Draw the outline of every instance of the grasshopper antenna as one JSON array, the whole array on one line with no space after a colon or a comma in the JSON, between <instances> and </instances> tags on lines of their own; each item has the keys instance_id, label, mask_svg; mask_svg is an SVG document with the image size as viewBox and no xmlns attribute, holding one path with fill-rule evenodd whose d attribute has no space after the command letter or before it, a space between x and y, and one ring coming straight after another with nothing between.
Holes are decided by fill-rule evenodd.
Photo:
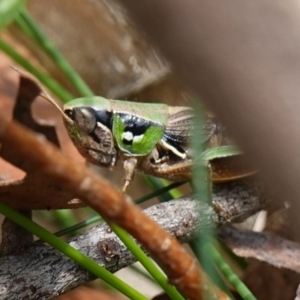
<instances>
[{"instance_id":1,"label":"grasshopper antenna","mask_svg":"<svg viewBox=\"0 0 300 300\"><path fill-rule=\"evenodd\" d=\"M74 123L74 122L71 118L67 116L59 105L53 100L49 94L40 87L39 87L41 91L39 95L40 96L45 99L57 108L61 113L63 117L68 124L73 125ZM11 66L12 70L13 69L21 75L19 76L27 77L25 78L29 78L32 77L28 75L23 72L16 67L15 66ZM30 79L35 81L37 80L35 79Z\"/></svg>"},{"instance_id":2,"label":"grasshopper antenna","mask_svg":"<svg viewBox=\"0 0 300 300\"><path fill-rule=\"evenodd\" d=\"M46 91L42 90L40 94L38 95L45 99L58 109L61 113L63 117L68 124L73 125L74 123L74 122L71 118L66 115L62 109L53 99Z\"/></svg>"}]
</instances>

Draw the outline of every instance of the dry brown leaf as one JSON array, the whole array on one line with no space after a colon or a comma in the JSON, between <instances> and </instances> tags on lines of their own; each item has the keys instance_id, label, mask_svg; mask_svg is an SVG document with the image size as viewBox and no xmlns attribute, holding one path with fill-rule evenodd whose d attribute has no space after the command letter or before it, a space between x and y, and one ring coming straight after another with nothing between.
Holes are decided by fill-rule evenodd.
<instances>
[{"instance_id":1,"label":"dry brown leaf","mask_svg":"<svg viewBox=\"0 0 300 300\"><path fill-rule=\"evenodd\" d=\"M85 206L82 202L74 199L74 194L62 189L50 179L18 156L13 153L10 148L3 144L1 148L0 154L3 159L17 167L19 171L10 167L7 169L7 164L0 164L1 173L0 192L0 196L3 202L14 208L25 210L44 209L75 208ZM39 86L35 83L27 78L21 76L19 90L16 103L13 110L13 115L14 119L31 129L42 134L55 145L59 146L58 138L55 127L47 125L40 125L32 116L32 104L39 94L40 90ZM21 180L11 180L11 178L19 177L24 176ZM20 169L27 173L25 177Z\"/></svg>"},{"instance_id":2,"label":"dry brown leaf","mask_svg":"<svg viewBox=\"0 0 300 300\"><path fill-rule=\"evenodd\" d=\"M62 188L73 192L88 205L94 209L106 219L121 226L129 233L143 244L160 264L168 276L169 280L185 295L191 299L201 299L204 294L210 295L214 299L228 299L228 296L222 292L211 283L194 260L186 252L179 244L179 243L150 219L143 214L139 208L112 186L109 182L93 173L83 166L76 164L65 156L50 143L15 122L7 122L2 114L0 120L0 134L1 142L9 147L13 154L29 162L37 169L51 178Z\"/></svg>"}]
</instances>

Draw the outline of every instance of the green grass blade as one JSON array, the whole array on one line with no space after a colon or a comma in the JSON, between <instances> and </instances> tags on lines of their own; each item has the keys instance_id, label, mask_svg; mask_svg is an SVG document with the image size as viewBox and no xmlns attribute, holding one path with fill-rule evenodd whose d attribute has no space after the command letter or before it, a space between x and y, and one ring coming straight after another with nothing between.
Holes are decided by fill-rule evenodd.
<instances>
[{"instance_id":1,"label":"green grass blade","mask_svg":"<svg viewBox=\"0 0 300 300\"><path fill-rule=\"evenodd\" d=\"M77 221L76 217L73 210L71 209L58 209L54 211L53 212L53 222L60 228L64 228L72 226L72 224L76 223Z\"/></svg>"},{"instance_id":2,"label":"green grass blade","mask_svg":"<svg viewBox=\"0 0 300 300\"><path fill-rule=\"evenodd\" d=\"M243 282L234 272L231 268L225 261L223 258L216 249L211 243L206 243L206 244L202 246L204 247L204 251L208 251L210 252L214 262L218 268L226 278L236 290L244 300L256 300L256 298L255 297Z\"/></svg>"},{"instance_id":3,"label":"green grass blade","mask_svg":"<svg viewBox=\"0 0 300 300\"><path fill-rule=\"evenodd\" d=\"M19 13L23 8L26 2L26 0L1 0L0 3L0 30L4 29L4 28L12 22L13 22Z\"/></svg>"},{"instance_id":4,"label":"green grass blade","mask_svg":"<svg viewBox=\"0 0 300 300\"><path fill-rule=\"evenodd\" d=\"M207 161L203 161L202 155L196 156L196 163L193 164L193 179L192 183L197 200L209 205L212 197L212 188L211 179L209 175L207 165ZM201 154L205 151L204 140L202 135L204 126L203 120L204 120L203 108L199 102L194 102L195 113L197 116L194 120L194 125L192 139L193 153L201 153ZM212 262L211 255L209 252L204 251L200 245L195 253L196 256L207 273L212 276L211 279L214 283L217 279L217 275L216 272L215 267ZM215 232L213 228L203 227L197 239L197 243L201 245L207 240L207 237L215 236ZM200 209L199 214L201 218L203 213Z\"/></svg>"},{"instance_id":5,"label":"green grass blade","mask_svg":"<svg viewBox=\"0 0 300 300\"><path fill-rule=\"evenodd\" d=\"M172 199L178 199L182 197L183 197L183 195L180 191L180 190L176 188L177 189L173 189L169 191L170 196L171 194ZM162 187L166 187L169 186L170 182L170 181L166 179L160 178L160 180Z\"/></svg>"},{"instance_id":6,"label":"green grass blade","mask_svg":"<svg viewBox=\"0 0 300 300\"><path fill-rule=\"evenodd\" d=\"M53 234L59 237L64 235L74 233L74 231L76 231L92 224L101 221L105 221L99 216L95 216L86 220L71 226L61 230Z\"/></svg>"},{"instance_id":7,"label":"green grass blade","mask_svg":"<svg viewBox=\"0 0 300 300\"><path fill-rule=\"evenodd\" d=\"M53 234L58 237L69 234L73 234L74 232L92 224L101 221L105 221L98 215L76 224L63 229L58 231L54 233ZM35 241L41 243L44 241L40 240Z\"/></svg>"},{"instance_id":8,"label":"green grass blade","mask_svg":"<svg viewBox=\"0 0 300 300\"><path fill-rule=\"evenodd\" d=\"M216 265L212 258L214 258L212 254L208 256L207 255L206 259L210 259L209 266L208 270L207 268L206 270L207 264L202 264L202 266L204 270L207 274L213 281L216 286L217 286L233 299L235 299L234 298L224 280L220 275ZM206 244L205 243L201 238L200 243L199 240L197 239L192 240L189 244L191 248L194 253L199 253L200 249L198 248L202 247L202 250L205 251L205 248L202 246Z\"/></svg>"},{"instance_id":9,"label":"green grass blade","mask_svg":"<svg viewBox=\"0 0 300 300\"><path fill-rule=\"evenodd\" d=\"M64 103L69 101L74 98L72 95L53 79L49 76L40 71L18 53L8 44L2 39L0 37L0 49L26 70L34 75L41 82L54 94L61 99Z\"/></svg>"},{"instance_id":10,"label":"green grass blade","mask_svg":"<svg viewBox=\"0 0 300 300\"><path fill-rule=\"evenodd\" d=\"M209 161L217 158L221 158L226 157L238 155L242 154L242 153L238 147L231 145L227 145L229 146L222 146L213 148L206 150L200 155L199 159L203 161Z\"/></svg>"},{"instance_id":11,"label":"green grass blade","mask_svg":"<svg viewBox=\"0 0 300 300\"><path fill-rule=\"evenodd\" d=\"M156 281L164 290L168 294L171 299L176 300L185 300L176 289L175 287L169 284L167 279L165 276L152 261L141 249L127 233L122 229L114 224L110 224L110 227L132 253L152 276Z\"/></svg>"},{"instance_id":12,"label":"green grass blade","mask_svg":"<svg viewBox=\"0 0 300 300\"><path fill-rule=\"evenodd\" d=\"M147 299L147 298L118 278L89 258L52 234L39 225L35 223L18 212L1 202L0 203L0 212L5 216L17 224L21 226L38 237L57 249L69 257L76 262L81 266L116 289L131 299L143 300Z\"/></svg>"},{"instance_id":13,"label":"green grass blade","mask_svg":"<svg viewBox=\"0 0 300 300\"><path fill-rule=\"evenodd\" d=\"M164 188L165 186L161 180L162 179L151 176L143 176L143 177L145 181L154 192L157 190L160 190ZM169 201L174 198L173 197L172 193L169 191L164 192L166 193L158 193L157 196L158 197L160 202L165 202Z\"/></svg>"},{"instance_id":14,"label":"green grass blade","mask_svg":"<svg viewBox=\"0 0 300 300\"><path fill-rule=\"evenodd\" d=\"M147 176L143 176L145 182L149 184L149 185L153 190L153 192L138 199L134 201L137 205L148 200L155 197L161 197L162 202L171 200L172 199L172 195L169 191L186 183L184 182L176 182L166 186L163 185L158 178Z\"/></svg>"},{"instance_id":15,"label":"green grass blade","mask_svg":"<svg viewBox=\"0 0 300 300\"><path fill-rule=\"evenodd\" d=\"M97 222L103 221L103 219L98 215L97 215L79 223L66 228L54 233L54 235L58 236L62 236L66 234L70 234L78 230ZM137 204L138 204L142 203L159 195L177 187L185 183L180 183L176 182L162 188L142 197L135 200L133 201Z\"/></svg>"},{"instance_id":16,"label":"green grass blade","mask_svg":"<svg viewBox=\"0 0 300 300\"><path fill-rule=\"evenodd\" d=\"M16 18L16 22L23 30L28 36L37 42L40 47L44 50L53 61L66 76L73 85L77 90L83 97L88 96L92 96L94 95L92 91L85 82L68 62L60 53L53 44L42 31L36 22L32 18L25 8L23 9L20 15Z\"/></svg>"}]
</instances>

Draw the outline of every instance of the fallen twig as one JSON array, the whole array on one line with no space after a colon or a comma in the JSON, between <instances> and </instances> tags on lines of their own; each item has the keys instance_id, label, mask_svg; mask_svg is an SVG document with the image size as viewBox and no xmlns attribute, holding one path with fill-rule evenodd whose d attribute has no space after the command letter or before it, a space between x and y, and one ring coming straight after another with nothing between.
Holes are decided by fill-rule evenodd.
<instances>
[{"instance_id":1,"label":"fallen twig","mask_svg":"<svg viewBox=\"0 0 300 300\"><path fill-rule=\"evenodd\" d=\"M16 295L23 299L27 297L31 299L50 299L95 278L94 276L80 267L73 261L66 257L58 251L46 245L39 244L28 248L24 252L17 255L11 255L1 258L0 281L0 297L4 300L13 300ZM262 203L252 188L245 188L240 194L236 191L242 191L242 186L235 183L236 187L222 186L214 196L214 201L218 202L218 207L232 216L228 221L222 217L210 206L204 203L200 203L191 196L186 197L182 199L156 205L145 210L147 215L182 243L190 241L198 234L201 229L223 224L225 222L233 221L237 218L247 217L249 206L252 206L252 211L261 209ZM101 224L77 236L69 241L71 245L85 254L110 271L114 272L131 264L137 260L133 256L106 224ZM233 199L240 205L239 210L245 213L239 212L236 206L230 205ZM245 193L249 193L248 202L242 200Z\"/></svg>"},{"instance_id":2,"label":"fallen twig","mask_svg":"<svg viewBox=\"0 0 300 300\"><path fill-rule=\"evenodd\" d=\"M73 163L72 159L67 159L58 149L48 142L40 135L34 134L16 123L7 121L2 115L0 118L0 140L8 146L14 154L23 159L36 168L53 179L61 187L73 192L84 202L93 208L106 219L121 226L140 242L151 254L157 261L167 274L170 281L187 297L191 299L201 299L204 294L209 295L213 299L227 299L228 297L217 288L213 286L201 270L198 264L187 253L178 242L151 220L142 213L138 207L133 204L130 200L117 190L108 182L81 165Z\"/></svg>"}]
</instances>

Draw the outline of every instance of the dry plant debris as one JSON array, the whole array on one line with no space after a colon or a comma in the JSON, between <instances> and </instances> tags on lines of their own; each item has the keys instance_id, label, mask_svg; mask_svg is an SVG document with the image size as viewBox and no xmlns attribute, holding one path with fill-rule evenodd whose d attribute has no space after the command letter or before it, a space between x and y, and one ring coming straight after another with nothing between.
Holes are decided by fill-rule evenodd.
<instances>
[{"instance_id":1,"label":"dry plant debris","mask_svg":"<svg viewBox=\"0 0 300 300\"><path fill-rule=\"evenodd\" d=\"M72 160L65 157L53 144L48 142L41 134L35 134L14 121L9 122L2 114L0 117L0 139L1 143L10 149L10 157L15 157L19 160L25 162L23 167L26 171L34 169L48 177L62 190L66 190L78 197L85 203L90 206L106 219L121 226L140 242L149 251L166 273L170 281L187 297L191 299L201 299L204 294L210 295L211 299L228 299L228 297L216 287L212 285L197 263L187 253L180 245L177 241L151 220L136 206L126 197L112 186L110 183L93 173L84 166L79 164L74 164ZM36 88L36 93L40 89ZM32 81L27 77L26 80Z\"/></svg>"},{"instance_id":2,"label":"dry plant debris","mask_svg":"<svg viewBox=\"0 0 300 300\"><path fill-rule=\"evenodd\" d=\"M18 151L14 151L9 145L3 143L0 152L0 156L7 161L26 172L26 176L22 180L12 181L0 181L0 196L3 202L16 209L26 210L47 209L74 208L85 206L81 201L75 199L74 192L63 189L50 178L32 165L28 160L23 158L18 155ZM57 146L59 146L58 138L54 127L52 126L38 124L32 117L31 108L32 103L41 91L40 87L28 78L24 77L20 77L20 85L13 113L14 119L34 131L41 133L51 142ZM34 148L31 149L34 153Z\"/></svg>"},{"instance_id":3,"label":"dry plant debris","mask_svg":"<svg viewBox=\"0 0 300 300\"><path fill-rule=\"evenodd\" d=\"M0 276L0 288L6 288L6 293L2 300L10 300L15 295L20 295L24 298L39 299L43 296L45 300L63 293L96 278L56 250L46 245L36 244L21 253L7 255L0 260L1 265ZM199 202L192 196L159 204L151 207L144 211L146 215L156 222L180 242L185 243L194 239L201 229L208 228L247 217L249 213L249 207L254 212L262 208L262 202L255 189L239 184L226 185L214 194L214 201L231 217L227 220L216 212L212 206ZM137 260L106 224L102 223L69 240L69 244L97 262L111 272L115 272L135 262ZM245 192L250 196L242 201ZM236 201L239 205L232 205L232 200ZM15 284L11 285L12 280Z\"/></svg>"},{"instance_id":4,"label":"dry plant debris","mask_svg":"<svg viewBox=\"0 0 300 300\"><path fill-rule=\"evenodd\" d=\"M187 295L192 299L200 299L202 288L207 279L194 262L177 243L127 199L104 180L89 171L82 165L73 163L67 159L41 135L34 135L14 122L9 123L2 117L0 123L0 133L2 145L1 152L2 157L27 172L24 180L12 182L0 182L0 195L4 201L15 208L28 210L41 208L74 207L81 206L87 203L109 220L121 225L140 241L149 252L161 262L167 263L162 266L169 275L170 279ZM260 196L259 190L255 182L245 185L235 182L219 186L215 189L212 207L201 208L206 212L197 222L199 216L190 212L197 212L196 207L190 208L187 202L183 204L179 202L165 204L169 211L175 213L179 210L174 209L174 205L181 205L181 213L183 212L182 207L187 207L188 212L182 215L185 219L174 225L170 220L177 221L176 217L165 214L167 222L161 225L181 242L190 241L195 235L198 229L209 227L243 219L261 209L265 204L265 198ZM257 258L276 266L283 267L299 272L296 262L300 253L298 244L268 233L258 233L238 231L231 228L223 228L221 238L237 255ZM44 134L53 144L58 145L58 140L54 129L48 126L37 124L31 116L31 104L40 92L40 88L28 78L21 77L20 88L14 112L14 118L33 130ZM102 254L102 259L108 263L104 266L113 271L132 263L135 258L128 259L128 250L124 255L117 249L121 246L110 238L105 240L105 235L97 233L95 228L84 234L87 240L96 234L100 237L97 245L90 245L89 251L94 252L98 249ZM28 257L37 257L37 253L43 253L42 259L34 264L42 265L43 261L51 264L51 259L65 260L65 258L55 250L43 245L39 245L25 250L22 254L18 253L18 268L25 270L34 260L28 261ZM85 272L74 263L70 262L75 271L68 284L64 283L64 287L69 290L82 283L92 279L92 275ZM119 253L108 259L99 249L104 245ZM225 295L210 285L210 291L216 299L226 299ZM14 254L7 251L5 259L12 265L16 258ZM164 218L154 209L152 217L159 223ZM8 266L1 264L3 268L1 283L5 282ZM52 287L61 293L66 291L55 283ZM75 239L69 242L81 250L80 243ZM75 196L79 197L86 203L76 202L70 203ZM94 254L88 253L90 257L99 257L99 253ZM43 287L42 281L40 286L34 287L38 290ZM194 206L193 200L190 196L188 200ZM57 263L56 267L61 268L61 264ZM163 204L158 210L162 211Z\"/></svg>"}]
</instances>

